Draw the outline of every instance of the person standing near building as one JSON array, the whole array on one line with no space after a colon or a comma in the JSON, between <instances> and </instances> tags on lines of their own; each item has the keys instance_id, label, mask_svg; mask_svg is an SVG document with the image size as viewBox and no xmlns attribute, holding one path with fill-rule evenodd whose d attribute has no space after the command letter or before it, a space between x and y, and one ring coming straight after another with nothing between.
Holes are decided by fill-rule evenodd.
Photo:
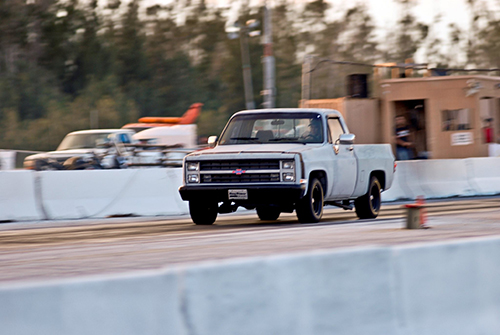
<instances>
[{"instance_id":1,"label":"person standing near building","mask_svg":"<svg viewBox=\"0 0 500 335\"><path fill-rule=\"evenodd\" d=\"M407 124L406 118L401 115L395 117L396 128L395 131L396 155L396 160L408 160L413 159L413 144L410 139L411 139L411 134L410 129Z\"/></svg>"},{"instance_id":2,"label":"person standing near building","mask_svg":"<svg viewBox=\"0 0 500 335\"><path fill-rule=\"evenodd\" d=\"M485 127L483 127L483 137L484 143L491 143L495 142L494 137L494 132L492 123L493 119L492 118L488 118L484 120L485 122Z\"/></svg>"}]
</instances>

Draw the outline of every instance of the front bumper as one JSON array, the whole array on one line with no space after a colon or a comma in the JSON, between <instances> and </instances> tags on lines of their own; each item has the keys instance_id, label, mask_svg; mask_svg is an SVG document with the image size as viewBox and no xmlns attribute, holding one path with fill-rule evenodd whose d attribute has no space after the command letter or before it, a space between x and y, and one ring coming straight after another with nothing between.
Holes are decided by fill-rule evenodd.
<instances>
[{"instance_id":1,"label":"front bumper","mask_svg":"<svg viewBox=\"0 0 500 335\"><path fill-rule=\"evenodd\" d=\"M187 201L194 200L209 200L221 202L233 201L237 203L252 204L256 205L261 204L287 204L294 203L300 199L303 195L305 190L305 185L299 185L296 184L292 185L242 185L220 186L213 186L183 185L178 189L183 200ZM248 199L244 200L234 200L228 198L228 190L240 190L245 188L248 193Z\"/></svg>"}]
</instances>

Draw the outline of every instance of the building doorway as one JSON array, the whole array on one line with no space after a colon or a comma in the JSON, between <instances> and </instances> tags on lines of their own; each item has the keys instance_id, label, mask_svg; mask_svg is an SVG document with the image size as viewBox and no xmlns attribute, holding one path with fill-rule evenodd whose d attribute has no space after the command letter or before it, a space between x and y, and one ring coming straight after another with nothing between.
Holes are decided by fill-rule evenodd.
<instances>
[{"instance_id":1,"label":"building doorway","mask_svg":"<svg viewBox=\"0 0 500 335\"><path fill-rule=\"evenodd\" d=\"M480 101L480 119L482 131L482 143L497 143L499 139L498 137L500 128L500 107L499 103L500 99L492 97L481 97L479 103Z\"/></svg>"},{"instance_id":2,"label":"building doorway","mask_svg":"<svg viewBox=\"0 0 500 335\"><path fill-rule=\"evenodd\" d=\"M403 100L394 102L395 112L395 116L403 116L405 119L410 131L410 139L413 143L413 157L416 159L424 159L431 158L428 150L427 141L426 123L425 102L424 98L417 100ZM393 129L397 128L393 120Z\"/></svg>"}]
</instances>

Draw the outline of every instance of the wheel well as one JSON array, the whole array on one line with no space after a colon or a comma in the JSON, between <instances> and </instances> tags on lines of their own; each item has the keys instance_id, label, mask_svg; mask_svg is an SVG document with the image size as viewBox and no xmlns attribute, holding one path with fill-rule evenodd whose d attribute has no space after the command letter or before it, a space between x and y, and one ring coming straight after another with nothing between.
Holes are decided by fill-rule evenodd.
<instances>
[{"instance_id":1,"label":"wheel well","mask_svg":"<svg viewBox=\"0 0 500 335\"><path fill-rule=\"evenodd\" d=\"M385 172L380 170L375 170L377 171L372 171L370 175L370 180L372 176L375 176L379 181L381 185L381 189L385 189L386 178L385 177Z\"/></svg>"},{"instance_id":2,"label":"wheel well","mask_svg":"<svg viewBox=\"0 0 500 335\"><path fill-rule=\"evenodd\" d=\"M312 171L309 176L309 181L313 178L317 178L320 182L323 188L323 191L326 195L327 189L327 176L325 172L321 170L316 170L318 171Z\"/></svg>"}]
</instances>

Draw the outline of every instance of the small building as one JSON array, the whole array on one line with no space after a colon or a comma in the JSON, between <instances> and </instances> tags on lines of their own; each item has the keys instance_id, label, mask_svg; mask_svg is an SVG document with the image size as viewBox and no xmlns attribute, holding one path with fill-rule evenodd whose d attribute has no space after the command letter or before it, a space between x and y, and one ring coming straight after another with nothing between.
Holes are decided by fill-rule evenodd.
<instances>
[{"instance_id":1,"label":"small building","mask_svg":"<svg viewBox=\"0 0 500 335\"><path fill-rule=\"evenodd\" d=\"M394 143L395 117L400 115L405 117L410 128L414 144L415 157L432 159L478 157L489 155L489 142L497 142L500 131L500 77L473 75L471 76L449 76L389 79L380 81L376 86L376 98L359 99L345 98L300 101L302 107L316 107L337 109L342 113L351 132L356 134L356 143Z\"/></svg>"}]
</instances>

